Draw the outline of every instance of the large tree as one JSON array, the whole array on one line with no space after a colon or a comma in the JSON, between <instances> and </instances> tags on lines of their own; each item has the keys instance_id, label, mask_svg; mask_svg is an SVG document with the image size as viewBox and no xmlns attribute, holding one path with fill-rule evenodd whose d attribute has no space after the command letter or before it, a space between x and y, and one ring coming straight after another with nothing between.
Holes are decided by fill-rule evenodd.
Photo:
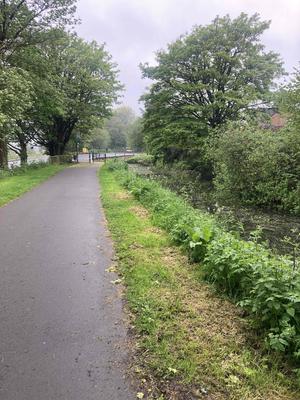
<instances>
[{"instance_id":1,"label":"large tree","mask_svg":"<svg viewBox=\"0 0 300 400\"><path fill-rule=\"evenodd\" d=\"M75 130L80 131L81 136L88 133L100 120L109 116L111 112L111 106L117 98L121 86L117 79L117 72L116 67L103 45L99 45L95 42L88 43L74 35L66 34L56 44L49 43L39 49L44 64L47 72L47 81L43 80L42 88L47 90L42 92L37 87L38 98L32 111L31 118L36 142L46 147L50 155L63 154L67 144ZM41 77L40 68L36 74Z\"/></svg>"},{"instance_id":2,"label":"large tree","mask_svg":"<svg viewBox=\"0 0 300 400\"><path fill-rule=\"evenodd\" d=\"M61 32L60 28L74 22L74 16L76 0L4 0L0 2L0 65L2 76L5 78L3 82L7 82L8 86L1 85L1 97L5 96L5 92L9 92L14 97L23 97L19 89L19 85L23 78L18 63L16 64L12 59L17 54L25 48L57 39ZM18 139L21 145L16 149L22 157L22 161L26 160L26 144L28 136L24 136L25 130L16 130L10 128L10 133L15 133L18 135L12 139ZM4 131L8 127L7 123L1 128L0 147L0 167L6 166L7 142L7 138ZM9 73L13 79L17 78L17 85L14 88L8 84L12 80L8 79ZM5 119L11 120L13 114L9 113ZM17 121L20 113L16 112L14 120ZM18 68L19 76L17 77L16 72L12 67ZM25 104L21 101L22 107ZM7 73L3 72L6 68ZM8 108L12 111L12 107Z\"/></svg>"},{"instance_id":3,"label":"large tree","mask_svg":"<svg viewBox=\"0 0 300 400\"><path fill-rule=\"evenodd\" d=\"M144 125L150 150L156 155L171 159L181 156L192 156L200 152L202 147L202 138L227 121L237 119L255 102L260 99L264 99L270 88L274 79L282 73L282 63L277 54L273 52L266 52L260 41L260 37L269 26L270 22L260 20L258 14L249 17L245 13L232 20L228 15L222 18L218 17L209 25L195 27L191 33L180 38L169 45L167 50L157 52L157 66L142 65L143 76L154 80L149 92L143 96L145 104L145 120Z\"/></svg>"}]
</instances>

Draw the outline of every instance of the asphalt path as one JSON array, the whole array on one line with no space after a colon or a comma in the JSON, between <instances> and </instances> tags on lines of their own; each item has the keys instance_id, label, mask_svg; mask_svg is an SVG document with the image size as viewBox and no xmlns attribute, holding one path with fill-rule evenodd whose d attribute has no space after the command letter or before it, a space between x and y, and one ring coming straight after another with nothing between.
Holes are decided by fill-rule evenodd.
<instances>
[{"instance_id":1,"label":"asphalt path","mask_svg":"<svg viewBox=\"0 0 300 400\"><path fill-rule=\"evenodd\" d=\"M38 187L0 209L0 400L128 400L136 398L125 375L127 355L126 330L122 308L122 301L118 292L118 286L111 283L117 277L106 270L111 266L113 257L112 245L105 223L103 212L100 206L97 166L66 168Z\"/></svg>"}]
</instances>

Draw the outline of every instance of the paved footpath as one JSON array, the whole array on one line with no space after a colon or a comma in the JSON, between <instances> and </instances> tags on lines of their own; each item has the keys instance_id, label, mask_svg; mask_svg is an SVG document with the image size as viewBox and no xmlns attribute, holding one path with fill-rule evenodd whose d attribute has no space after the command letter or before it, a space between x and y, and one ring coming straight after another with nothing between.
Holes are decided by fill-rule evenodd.
<instances>
[{"instance_id":1,"label":"paved footpath","mask_svg":"<svg viewBox=\"0 0 300 400\"><path fill-rule=\"evenodd\" d=\"M99 203L99 190L96 167L67 168L27 194L0 209L0 400L130 400L135 398L124 376L126 369L126 331L123 321L122 306L117 287L110 283L116 276L105 271L112 263L112 247Z\"/></svg>"}]
</instances>

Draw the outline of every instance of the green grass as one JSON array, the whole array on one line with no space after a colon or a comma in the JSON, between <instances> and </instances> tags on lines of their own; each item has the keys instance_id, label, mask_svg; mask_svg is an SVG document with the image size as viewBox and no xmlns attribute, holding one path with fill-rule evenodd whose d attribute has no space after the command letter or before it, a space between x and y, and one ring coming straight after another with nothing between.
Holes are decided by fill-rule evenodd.
<instances>
[{"instance_id":1,"label":"green grass","mask_svg":"<svg viewBox=\"0 0 300 400\"><path fill-rule=\"evenodd\" d=\"M7 176L0 179L0 207L6 204L12 200L20 196L24 193L30 190L35 186L39 184L48 178L64 168L66 167L62 165L48 165L44 166L40 166L35 168L29 168L21 171L16 175Z\"/></svg>"},{"instance_id":2,"label":"green grass","mask_svg":"<svg viewBox=\"0 0 300 400\"><path fill-rule=\"evenodd\" d=\"M240 309L215 293L211 287L198 279L198 265L189 263L186 257L172 244L168 234L153 225L154 218L127 192L123 189L118 181L118 175L104 167L100 169L100 177L103 203L119 260L118 267L125 284L126 296L132 317L137 351L135 371L141 385L140 391L145 394L145 398L161 399L175 399L200 398L205 391L209 394L203 398L223 400L293 400L300 399L300 394L294 386L291 373L281 360L263 350L248 323L241 315Z\"/></svg>"}]
</instances>

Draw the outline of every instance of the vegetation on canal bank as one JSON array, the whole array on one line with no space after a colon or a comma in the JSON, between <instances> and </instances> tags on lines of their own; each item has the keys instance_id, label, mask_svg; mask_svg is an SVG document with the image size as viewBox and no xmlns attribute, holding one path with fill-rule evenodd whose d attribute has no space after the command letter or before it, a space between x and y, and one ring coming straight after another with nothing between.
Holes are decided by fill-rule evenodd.
<instances>
[{"instance_id":1,"label":"vegetation on canal bank","mask_svg":"<svg viewBox=\"0 0 300 400\"><path fill-rule=\"evenodd\" d=\"M56 164L50 165L43 163L38 164L34 164L24 167L17 168L10 170L0 170L0 207L12 200L20 196L59 171L65 167L65 165L60 165Z\"/></svg>"},{"instance_id":2,"label":"vegetation on canal bank","mask_svg":"<svg viewBox=\"0 0 300 400\"><path fill-rule=\"evenodd\" d=\"M279 272L281 262L289 269L289 260L279 259L273 267L273 257L255 242L243 242L221 231L211 217L195 210L174 194L160 187L157 183L138 177L124 169L125 164L115 161L100 170L103 202L111 231L115 240L120 272L126 286L126 296L130 309L134 316L133 321L137 338L138 365L135 370L141 381L143 393L151 398L170 399L200 398L219 399L300 399L300 393L296 386L296 376L288 367L280 348L280 343L287 349L287 340L274 332L269 325L276 324L286 311L284 319L287 323L291 319L299 320L297 305L295 301L295 313L287 307L286 299L275 300L276 306L269 307L271 301L264 299L267 289L262 288L262 296L258 297L257 310L250 309L255 305L250 303L237 307L226 299L226 295L232 295L235 300L241 300L243 289L251 301L251 285L260 273L262 279L274 278L270 274L276 270L280 284L287 284ZM270 295L277 298L276 285L273 280L273 285L266 282ZM208 285L203 278L213 281L220 290L216 295L213 286ZM174 246L175 242L181 245L183 252ZM289 301L293 302L297 297L294 292ZM259 308L259 301L265 304L265 309ZM262 331L266 334L268 344L264 341ZM244 319L246 313L253 315ZM261 321L262 314L268 318ZM268 308L266 316L263 310ZM268 271L263 274L264 267ZM272 351L277 347L278 352Z\"/></svg>"},{"instance_id":3,"label":"vegetation on canal bank","mask_svg":"<svg viewBox=\"0 0 300 400\"><path fill-rule=\"evenodd\" d=\"M213 186L215 199L224 205L251 206L298 215L300 215L300 128L299 115L300 93L300 70L296 68L288 84L276 87L275 80L284 73L279 55L273 52L267 52L261 39L270 22L261 20L258 14L250 16L243 13L233 20L228 16L215 18L210 25L197 26L190 32L179 37L176 41L169 43L166 49L157 51L155 65L146 64L141 66L143 76L152 80L152 84L142 98L144 102L143 129L146 147L153 156L156 164L165 165L169 168L175 167L196 172L200 178Z\"/></svg>"}]
</instances>

